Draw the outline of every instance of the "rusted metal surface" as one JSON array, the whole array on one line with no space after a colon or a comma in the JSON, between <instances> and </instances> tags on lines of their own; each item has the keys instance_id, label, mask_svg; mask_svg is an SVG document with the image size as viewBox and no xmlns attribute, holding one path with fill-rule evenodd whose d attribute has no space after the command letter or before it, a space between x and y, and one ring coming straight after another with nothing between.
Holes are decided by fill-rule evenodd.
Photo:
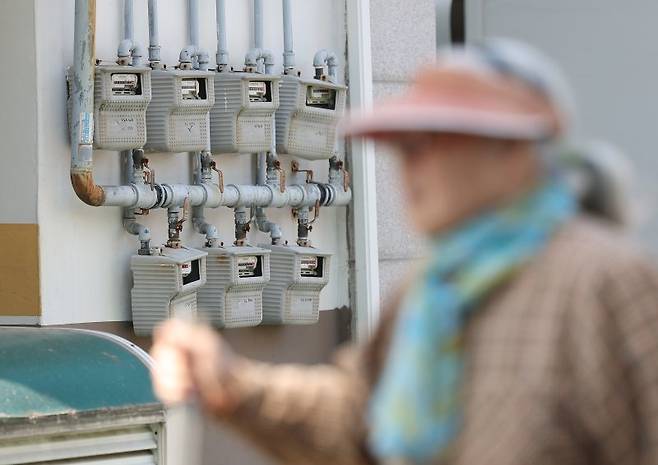
<instances>
[{"instance_id":1,"label":"rusted metal surface","mask_svg":"<svg viewBox=\"0 0 658 465\"><path fill-rule=\"evenodd\" d=\"M92 172L71 172L71 181L74 191L81 200L88 205L93 206L102 206L105 201L105 193L102 187L95 184Z\"/></svg>"}]
</instances>

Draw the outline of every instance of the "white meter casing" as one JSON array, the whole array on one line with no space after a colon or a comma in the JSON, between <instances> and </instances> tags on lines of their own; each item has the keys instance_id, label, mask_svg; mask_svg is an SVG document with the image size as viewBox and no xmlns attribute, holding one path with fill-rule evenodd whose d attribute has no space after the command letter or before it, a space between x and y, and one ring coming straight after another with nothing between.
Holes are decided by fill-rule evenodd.
<instances>
[{"instance_id":1,"label":"white meter casing","mask_svg":"<svg viewBox=\"0 0 658 465\"><path fill-rule=\"evenodd\" d=\"M134 149L143 147L147 140L146 125L146 112L152 97L151 86L151 69L147 67L141 67L110 65L95 66L94 103L94 148L117 151ZM68 107L70 124L76 116L72 115L71 86L72 77L69 70L68 80L69 92Z\"/></svg>"},{"instance_id":2,"label":"white meter casing","mask_svg":"<svg viewBox=\"0 0 658 465\"><path fill-rule=\"evenodd\" d=\"M211 148L214 153L252 153L268 151L274 149L274 140L275 122L274 115L279 106L279 87L280 77L276 75L236 72L221 72L215 74L215 106L211 111L210 117L211 127Z\"/></svg>"},{"instance_id":3,"label":"white meter casing","mask_svg":"<svg viewBox=\"0 0 658 465\"><path fill-rule=\"evenodd\" d=\"M231 328L257 326L262 322L262 315L263 290L270 279L270 250L249 246L233 246L217 248L203 248L208 255L207 262L207 283L198 293L199 318L220 328Z\"/></svg>"},{"instance_id":4,"label":"white meter casing","mask_svg":"<svg viewBox=\"0 0 658 465\"><path fill-rule=\"evenodd\" d=\"M146 115L148 137L145 149L150 151L167 152L187 152L208 150L210 146L210 135L209 112L215 102L215 98L213 72L193 70L153 70L151 75L152 89L152 99Z\"/></svg>"},{"instance_id":5,"label":"white meter casing","mask_svg":"<svg viewBox=\"0 0 658 465\"><path fill-rule=\"evenodd\" d=\"M206 282L206 262L207 254L202 251L183 247L178 249L162 247L157 255L134 255L131 259L131 269L133 276L133 287L131 293L133 324L135 335L150 335L157 324L170 318L194 319L198 318L197 307L197 292Z\"/></svg>"},{"instance_id":6,"label":"white meter casing","mask_svg":"<svg viewBox=\"0 0 658 465\"><path fill-rule=\"evenodd\" d=\"M318 79L306 80L293 76L283 75L279 91L280 97L280 104L279 109L276 113L276 138L277 152L311 160L329 159L335 155L337 140L337 126L345 111L347 87Z\"/></svg>"},{"instance_id":7,"label":"white meter casing","mask_svg":"<svg viewBox=\"0 0 658 465\"><path fill-rule=\"evenodd\" d=\"M271 250L270 263L272 273L270 281L263 292L263 324L313 324L318 322L320 292L328 283L330 267L331 255L310 247L302 247L295 245L285 245L281 246L267 245L262 247Z\"/></svg>"}]
</instances>

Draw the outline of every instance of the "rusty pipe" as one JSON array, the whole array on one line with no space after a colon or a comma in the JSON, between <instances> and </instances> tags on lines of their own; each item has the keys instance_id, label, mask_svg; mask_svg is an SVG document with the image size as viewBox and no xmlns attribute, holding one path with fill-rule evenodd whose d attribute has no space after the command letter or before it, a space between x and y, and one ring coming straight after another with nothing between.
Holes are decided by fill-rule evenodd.
<instances>
[{"instance_id":1,"label":"rusty pipe","mask_svg":"<svg viewBox=\"0 0 658 465\"><path fill-rule=\"evenodd\" d=\"M72 116L71 121L71 166L70 173L71 181L74 191L82 201L91 206L100 206L105 204L105 192L103 188L95 183L93 176L93 147L94 123L93 119L94 105L95 34L96 16L96 0L75 0L74 58L74 70L71 82Z\"/></svg>"}]
</instances>

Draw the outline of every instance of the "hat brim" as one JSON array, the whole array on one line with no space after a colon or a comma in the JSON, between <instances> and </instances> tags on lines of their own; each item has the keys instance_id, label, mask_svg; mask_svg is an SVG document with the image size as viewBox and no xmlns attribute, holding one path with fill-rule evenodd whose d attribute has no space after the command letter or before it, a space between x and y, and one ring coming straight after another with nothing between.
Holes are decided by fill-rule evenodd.
<instances>
[{"instance_id":1,"label":"hat brim","mask_svg":"<svg viewBox=\"0 0 658 465\"><path fill-rule=\"evenodd\" d=\"M504 139L523 140L542 140L550 137L552 129L544 117L540 115L503 113L471 108L440 105L442 106L413 103L404 103L400 102L381 105L369 113L354 114L343 121L340 127L340 131L344 137L369 137L374 138L401 133L426 132L435 133L452 133Z\"/></svg>"}]
</instances>

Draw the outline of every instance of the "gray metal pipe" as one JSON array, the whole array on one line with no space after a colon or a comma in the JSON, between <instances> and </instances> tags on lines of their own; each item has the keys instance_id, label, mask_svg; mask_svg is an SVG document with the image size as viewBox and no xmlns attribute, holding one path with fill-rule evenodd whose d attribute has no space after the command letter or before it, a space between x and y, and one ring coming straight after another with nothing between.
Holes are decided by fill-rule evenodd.
<instances>
[{"instance_id":1,"label":"gray metal pipe","mask_svg":"<svg viewBox=\"0 0 658 465\"><path fill-rule=\"evenodd\" d=\"M262 0L254 0L253 5L253 23L254 47L245 55L245 66L256 68L258 72L263 72L270 75L273 71L274 61L274 56L271 51L263 48L263 7Z\"/></svg>"},{"instance_id":2,"label":"gray metal pipe","mask_svg":"<svg viewBox=\"0 0 658 465\"><path fill-rule=\"evenodd\" d=\"M149 255L151 252L150 244L151 240L151 233L149 228L142 224L138 223L136 219L135 210L130 208L124 208L123 215L123 227L130 234L138 236L140 243L139 254L145 255ZM127 151L122 153L124 165L124 174L126 183L134 183L137 181L136 170L140 169L139 180L143 184L143 174L142 163L144 154L143 150L135 150L133 151Z\"/></svg>"},{"instance_id":3,"label":"gray metal pipe","mask_svg":"<svg viewBox=\"0 0 658 465\"><path fill-rule=\"evenodd\" d=\"M218 72L229 66L229 55L226 26L226 4L225 0L216 0L217 46L216 60L218 68Z\"/></svg>"},{"instance_id":4,"label":"gray metal pipe","mask_svg":"<svg viewBox=\"0 0 658 465\"><path fill-rule=\"evenodd\" d=\"M123 13L123 39L120 43L117 51L118 61L119 64L124 65L128 64L128 58L131 57L132 59L130 63L133 66L140 66L142 63L142 58L144 54L142 46L134 41L134 15L133 0L124 0Z\"/></svg>"},{"instance_id":5,"label":"gray metal pipe","mask_svg":"<svg viewBox=\"0 0 658 465\"><path fill-rule=\"evenodd\" d=\"M253 5L254 10L253 13L253 17L254 25L253 23L254 35L254 48L259 49L263 49L263 9L262 0L254 0Z\"/></svg>"},{"instance_id":6,"label":"gray metal pipe","mask_svg":"<svg viewBox=\"0 0 658 465\"><path fill-rule=\"evenodd\" d=\"M218 247L219 243L219 235L217 227L207 222L205 218L204 206L195 206L193 210L192 224L196 232L206 236L206 247ZM194 153L193 162L193 166L194 180L195 184L212 183L212 173L211 166L212 158L209 152Z\"/></svg>"},{"instance_id":7,"label":"gray metal pipe","mask_svg":"<svg viewBox=\"0 0 658 465\"><path fill-rule=\"evenodd\" d=\"M200 48L199 35L199 4L198 0L188 0L188 24L190 44L182 49L179 58L181 65L192 65L195 69L199 69L205 71L209 70L209 56L208 52Z\"/></svg>"},{"instance_id":8,"label":"gray metal pipe","mask_svg":"<svg viewBox=\"0 0 658 465\"><path fill-rule=\"evenodd\" d=\"M291 2L290 0L282 0L283 20L284 44L284 51L283 55L284 63L284 69L294 69L295 65L295 55L293 41L292 11Z\"/></svg>"},{"instance_id":9,"label":"gray metal pipe","mask_svg":"<svg viewBox=\"0 0 658 465\"><path fill-rule=\"evenodd\" d=\"M124 30L123 35L123 39L128 39L132 40L134 37L133 6L133 0L124 0L123 21L123 26Z\"/></svg>"},{"instance_id":10,"label":"gray metal pipe","mask_svg":"<svg viewBox=\"0 0 658 465\"><path fill-rule=\"evenodd\" d=\"M272 244L276 245L280 244L283 236L282 230L278 224L268 220L263 207L259 207L255 209L255 222L258 229L260 231L270 235Z\"/></svg>"},{"instance_id":11,"label":"gray metal pipe","mask_svg":"<svg viewBox=\"0 0 658 465\"><path fill-rule=\"evenodd\" d=\"M188 0L188 9L189 37L190 41L189 43L198 47L200 43L199 40L199 4L198 0Z\"/></svg>"},{"instance_id":12,"label":"gray metal pipe","mask_svg":"<svg viewBox=\"0 0 658 465\"><path fill-rule=\"evenodd\" d=\"M282 232L280 226L268 219L264 207L255 207L255 222L258 229L262 232L270 234L272 245L278 245L282 238ZM257 156L256 170L257 174L257 185L262 186L266 185L267 181L268 161L268 156L267 152L259 152ZM275 189L279 188L280 192L280 186L271 186ZM276 155L272 155L274 161L276 159Z\"/></svg>"},{"instance_id":13,"label":"gray metal pipe","mask_svg":"<svg viewBox=\"0 0 658 465\"><path fill-rule=\"evenodd\" d=\"M149 62L153 65L158 66L161 60L161 54L160 56L161 47L159 41L159 32L158 9L158 0L148 0L149 33Z\"/></svg>"}]
</instances>

